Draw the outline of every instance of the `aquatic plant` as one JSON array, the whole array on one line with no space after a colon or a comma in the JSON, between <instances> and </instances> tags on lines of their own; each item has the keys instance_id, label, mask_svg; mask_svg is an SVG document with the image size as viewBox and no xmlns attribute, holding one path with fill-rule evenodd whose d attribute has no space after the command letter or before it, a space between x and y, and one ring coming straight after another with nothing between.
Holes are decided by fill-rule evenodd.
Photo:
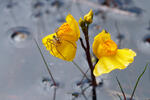
<instances>
[{"instance_id":1,"label":"aquatic plant","mask_svg":"<svg viewBox=\"0 0 150 100\"><path fill-rule=\"evenodd\" d=\"M111 39L111 35L105 30L103 28L102 32L97 35L94 39L93 46L92 45L93 51L93 52L98 59L99 59L97 63L94 68L94 62L93 64L92 59L90 51L89 34L88 29L89 31L89 25L92 24L93 20L93 12L91 9L84 17L79 19L79 25L78 24L77 22L71 14L68 14L66 18L66 22L61 25L56 31L55 33L49 35L44 37L42 40L42 42L46 48L50 53L52 55L60 59L67 61L72 61L72 62L82 73L84 75L81 81L82 81L85 76L89 81L91 83L89 83L92 87L92 100L97 100L96 91L97 84L96 80L96 76L97 77L110 72L113 70L118 69L125 69L128 65L134 61L134 56L135 58L136 54L133 50L126 48L122 49L118 49L117 44ZM86 75L86 74L88 71L88 69L85 73L73 60L75 58L77 46L76 42L77 42L79 38L82 47L85 52L86 56L86 59L90 70L91 76L90 80ZM43 59L46 65L48 71L55 85L56 85L56 83L45 60L39 47L36 41L37 40L35 40ZM82 38L80 36L80 32L79 27L80 26L81 27L83 35L84 35L85 43L84 43Z\"/></svg>"}]
</instances>

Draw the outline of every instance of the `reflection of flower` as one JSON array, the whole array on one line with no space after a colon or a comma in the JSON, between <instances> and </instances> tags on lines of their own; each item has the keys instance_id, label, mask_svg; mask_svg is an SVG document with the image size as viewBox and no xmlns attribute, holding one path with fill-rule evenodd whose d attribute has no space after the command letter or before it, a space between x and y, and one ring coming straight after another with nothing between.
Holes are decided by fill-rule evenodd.
<instances>
[{"instance_id":1,"label":"reflection of flower","mask_svg":"<svg viewBox=\"0 0 150 100\"><path fill-rule=\"evenodd\" d=\"M94 39L93 46L93 50L94 54L98 57L99 60L94 69L94 74L95 76L99 76L103 74L108 73L115 69L125 69L128 65L134 61L134 56L136 56L136 53L130 49L124 48L126 49L118 49L116 44L112 39L111 41L111 37L109 33L107 33L104 29L102 32L97 35Z\"/></svg>"},{"instance_id":2,"label":"reflection of flower","mask_svg":"<svg viewBox=\"0 0 150 100\"><path fill-rule=\"evenodd\" d=\"M46 45L47 50L49 50L52 55L59 58L63 60L70 61L72 61L73 60L75 56L76 50L77 47L76 42L79 38L80 36L80 32L79 27L77 22L71 14L67 14L69 15L66 18L66 22L59 27L56 33L51 34L43 38L42 41L44 45L45 47Z\"/></svg>"}]
</instances>

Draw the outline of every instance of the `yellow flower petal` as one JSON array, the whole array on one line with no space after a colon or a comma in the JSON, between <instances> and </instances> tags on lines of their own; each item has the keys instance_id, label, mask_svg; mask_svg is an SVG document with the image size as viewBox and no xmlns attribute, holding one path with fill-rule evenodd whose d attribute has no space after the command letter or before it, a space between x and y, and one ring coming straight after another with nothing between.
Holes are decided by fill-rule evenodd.
<instances>
[{"instance_id":1,"label":"yellow flower petal","mask_svg":"<svg viewBox=\"0 0 150 100\"><path fill-rule=\"evenodd\" d=\"M66 18L66 22L70 25L71 29L75 32L74 37L76 40L77 41L78 40L80 36L80 32L78 23L71 14L68 14Z\"/></svg>"},{"instance_id":2,"label":"yellow flower petal","mask_svg":"<svg viewBox=\"0 0 150 100\"><path fill-rule=\"evenodd\" d=\"M47 47L46 44L49 39L50 41L53 40L53 36L56 36L56 33L54 33L49 35L48 35L42 39L42 43L45 44L43 45Z\"/></svg>"},{"instance_id":3,"label":"yellow flower petal","mask_svg":"<svg viewBox=\"0 0 150 100\"><path fill-rule=\"evenodd\" d=\"M94 39L93 46L93 51L95 55L99 58L102 56L108 56L115 55L117 51L117 45L112 39L111 41L111 37L109 33L107 33L104 29L102 32L97 35Z\"/></svg>"},{"instance_id":4,"label":"yellow flower petal","mask_svg":"<svg viewBox=\"0 0 150 100\"><path fill-rule=\"evenodd\" d=\"M134 60L134 56L135 58L136 54L133 50L125 48L126 49L118 49L117 53L115 57L116 61L117 60L124 65L127 66L128 66L130 62L131 64Z\"/></svg>"},{"instance_id":5,"label":"yellow flower petal","mask_svg":"<svg viewBox=\"0 0 150 100\"><path fill-rule=\"evenodd\" d=\"M42 41L44 45L45 47L46 45L47 50L51 52L49 53L56 57L62 59L62 60L71 61L74 59L76 53L76 49L77 47L75 42L71 42L67 40L62 40L56 41L54 37L55 35L56 37L56 33L52 33L54 34L51 34L42 39Z\"/></svg>"},{"instance_id":6,"label":"yellow flower petal","mask_svg":"<svg viewBox=\"0 0 150 100\"><path fill-rule=\"evenodd\" d=\"M73 31L68 23L65 23L61 25L56 32L58 38L61 38L61 40L66 39L64 40L72 41L76 42L78 39L76 35L75 31Z\"/></svg>"},{"instance_id":7,"label":"yellow flower petal","mask_svg":"<svg viewBox=\"0 0 150 100\"><path fill-rule=\"evenodd\" d=\"M72 43L74 42L70 43L69 41L62 40L64 41L61 41L61 44L56 46L57 45L52 45L52 50L50 52L52 55L63 60L70 61L72 61L74 59L76 52L76 43Z\"/></svg>"},{"instance_id":8,"label":"yellow flower petal","mask_svg":"<svg viewBox=\"0 0 150 100\"><path fill-rule=\"evenodd\" d=\"M71 14L68 14L67 18L66 16L66 22L60 26L56 32L56 33L51 34L43 38L42 41L44 45L50 53L51 54L56 57L62 59L62 60L71 61L74 59L76 53L76 49L77 47L76 42L79 38L80 36L80 32L79 27L77 22L73 17Z\"/></svg>"},{"instance_id":9,"label":"yellow flower petal","mask_svg":"<svg viewBox=\"0 0 150 100\"><path fill-rule=\"evenodd\" d=\"M111 35L107 32L105 32L107 31L103 29L102 32L97 35L94 39L94 42L96 40L98 42L105 42L107 40L111 39Z\"/></svg>"},{"instance_id":10,"label":"yellow flower petal","mask_svg":"<svg viewBox=\"0 0 150 100\"><path fill-rule=\"evenodd\" d=\"M134 61L134 56L136 56L136 53L130 49L118 49L116 55L112 56L104 56L100 58L94 69L94 72L93 72L95 76L100 76L100 75L108 73L115 69L123 69L127 67L128 65Z\"/></svg>"}]
</instances>

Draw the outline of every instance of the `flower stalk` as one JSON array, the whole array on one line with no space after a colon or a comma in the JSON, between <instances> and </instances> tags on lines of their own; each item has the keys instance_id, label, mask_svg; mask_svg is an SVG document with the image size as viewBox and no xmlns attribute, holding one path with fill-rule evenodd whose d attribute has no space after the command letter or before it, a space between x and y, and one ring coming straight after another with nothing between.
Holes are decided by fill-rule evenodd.
<instances>
[{"instance_id":1,"label":"flower stalk","mask_svg":"<svg viewBox=\"0 0 150 100\"><path fill-rule=\"evenodd\" d=\"M52 74L50 69L49 68L47 63L45 59L39 46L35 38L34 40L37 46L43 60L47 70L53 82L54 86L57 86Z\"/></svg>"},{"instance_id":2,"label":"flower stalk","mask_svg":"<svg viewBox=\"0 0 150 100\"><path fill-rule=\"evenodd\" d=\"M91 73L92 83L93 86L96 86L96 81L95 77L93 73L94 68L91 60L90 47L89 41L88 30L89 24L86 24L88 25L83 28L82 27L82 31L83 31L86 43L86 49L85 50L86 56L88 63Z\"/></svg>"},{"instance_id":3,"label":"flower stalk","mask_svg":"<svg viewBox=\"0 0 150 100\"><path fill-rule=\"evenodd\" d=\"M93 86L92 91L93 97L92 95L93 100L96 100L96 87L97 83L96 85L96 79L93 73L94 68L91 60L90 49L89 38L88 34L88 30L89 24L86 25L88 26L81 27L84 34L85 39L86 43L86 46L84 50L85 50L86 56L87 61L90 69L92 82L92 86ZM84 48L83 43L81 46Z\"/></svg>"},{"instance_id":4,"label":"flower stalk","mask_svg":"<svg viewBox=\"0 0 150 100\"><path fill-rule=\"evenodd\" d=\"M93 73L94 68L93 64L91 60L90 47L89 41L88 30L89 26L92 22L93 18L93 12L91 15L91 11L86 15L85 14L84 19L80 18L79 23L81 27L82 31L83 32L86 44L86 47L84 44L81 38L80 39L81 45L84 50L86 54L86 58L90 69L91 74L92 84L91 83L92 87L92 96L93 94L92 98L93 100L97 100L96 97L96 88L97 82L96 84L96 79Z\"/></svg>"}]
</instances>

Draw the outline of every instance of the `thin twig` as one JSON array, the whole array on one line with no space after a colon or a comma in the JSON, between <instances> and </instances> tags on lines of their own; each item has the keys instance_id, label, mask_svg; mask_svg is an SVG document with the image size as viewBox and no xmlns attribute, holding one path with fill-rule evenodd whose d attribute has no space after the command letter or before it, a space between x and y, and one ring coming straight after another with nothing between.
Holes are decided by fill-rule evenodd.
<instances>
[{"instance_id":1,"label":"thin twig","mask_svg":"<svg viewBox=\"0 0 150 100\"><path fill-rule=\"evenodd\" d=\"M121 96L118 94L116 95L118 96L120 100L122 100Z\"/></svg>"},{"instance_id":2,"label":"thin twig","mask_svg":"<svg viewBox=\"0 0 150 100\"><path fill-rule=\"evenodd\" d=\"M78 85L82 84L83 81L85 77L85 75L84 75L81 80L78 84ZM89 67L85 73L86 75L89 70Z\"/></svg>"},{"instance_id":3,"label":"thin twig","mask_svg":"<svg viewBox=\"0 0 150 100\"><path fill-rule=\"evenodd\" d=\"M56 86L56 83L53 77L51 72L45 59L39 46L35 38L34 40L35 42L41 55L45 65L48 72L53 82L54 86Z\"/></svg>"},{"instance_id":4,"label":"thin twig","mask_svg":"<svg viewBox=\"0 0 150 100\"><path fill-rule=\"evenodd\" d=\"M81 89L81 93L83 96L85 100L88 100L82 88Z\"/></svg>"},{"instance_id":5,"label":"thin twig","mask_svg":"<svg viewBox=\"0 0 150 100\"><path fill-rule=\"evenodd\" d=\"M86 89L88 89L90 86L87 87L83 89L81 86L81 93L83 96L85 100L89 100L88 99L85 94L84 91L85 93Z\"/></svg>"},{"instance_id":6,"label":"thin twig","mask_svg":"<svg viewBox=\"0 0 150 100\"><path fill-rule=\"evenodd\" d=\"M147 63L143 71L138 78L133 90L132 94L130 98L130 100L133 100L133 97L136 89L141 78L145 72L147 68L148 64Z\"/></svg>"},{"instance_id":7,"label":"thin twig","mask_svg":"<svg viewBox=\"0 0 150 100\"><path fill-rule=\"evenodd\" d=\"M121 84L117 77L116 78L117 82L120 88L124 98L124 100L126 100L126 96L124 92Z\"/></svg>"},{"instance_id":8,"label":"thin twig","mask_svg":"<svg viewBox=\"0 0 150 100\"><path fill-rule=\"evenodd\" d=\"M89 81L91 80L87 77L86 73L84 73L82 69L73 61L72 62L80 71L88 80Z\"/></svg>"},{"instance_id":9,"label":"thin twig","mask_svg":"<svg viewBox=\"0 0 150 100\"><path fill-rule=\"evenodd\" d=\"M82 47L86 52L86 48L81 37L79 39Z\"/></svg>"}]
</instances>

